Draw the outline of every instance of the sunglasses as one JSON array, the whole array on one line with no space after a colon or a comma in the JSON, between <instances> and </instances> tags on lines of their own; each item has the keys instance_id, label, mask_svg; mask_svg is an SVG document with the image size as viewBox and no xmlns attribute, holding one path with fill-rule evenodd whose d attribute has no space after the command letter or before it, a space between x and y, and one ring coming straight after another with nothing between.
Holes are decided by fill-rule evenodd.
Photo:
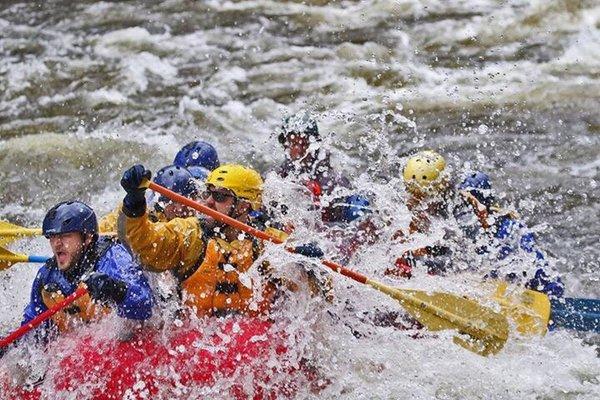
<instances>
[{"instance_id":1,"label":"sunglasses","mask_svg":"<svg viewBox=\"0 0 600 400\"><path fill-rule=\"evenodd\" d=\"M220 203L224 202L230 197L234 197L234 195L233 194L221 191L205 190L201 195L201 196L204 200L208 200L211 196L215 202Z\"/></svg>"}]
</instances>

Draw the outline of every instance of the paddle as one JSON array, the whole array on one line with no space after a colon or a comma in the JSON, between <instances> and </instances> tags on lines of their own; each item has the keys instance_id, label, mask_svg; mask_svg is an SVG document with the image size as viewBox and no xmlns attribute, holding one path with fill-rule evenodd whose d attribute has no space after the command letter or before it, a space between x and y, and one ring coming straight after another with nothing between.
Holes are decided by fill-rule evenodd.
<instances>
[{"instance_id":1,"label":"paddle","mask_svg":"<svg viewBox=\"0 0 600 400\"><path fill-rule=\"evenodd\" d=\"M544 335L548 329L564 328L580 331L589 331L600 332L600 300L575 298L551 299L544 293L516 286L509 289L508 283L501 281L492 281L495 292L492 299L501 305L501 313L515 324L517 332L525 336ZM421 256L429 253L429 248L418 248L410 251L413 256Z\"/></svg>"},{"instance_id":2,"label":"paddle","mask_svg":"<svg viewBox=\"0 0 600 400\"><path fill-rule=\"evenodd\" d=\"M42 234L42 230L37 228L27 228L12 224L6 221L0 221L0 246L4 247L14 241L24 237L31 236L37 236Z\"/></svg>"},{"instance_id":3,"label":"paddle","mask_svg":"<svg viewBox=\"0 0 600 400\"><path fill-rule=\"evenodd\" d=\"M0 246L0 271L4 270L9 268L16 263L22 262L39 263L43 263L47 261L50 257L46 256L32 255L26 255L24 254L11 252L11 251Z\"/></svg>"},{"instance_id":4,"label":"paddle","mask_svg":"<svg viewBox=\"0 0 600 400\"><path fill-rule=\"evenodd\" d=\"M550 301L552 307L550 328L560 327L568 329L573 329L579 331L590 331L600 333L600 300L595 299L573 298L551 299Z\"/></svg>"},{"instance_id":5,"label":"paddle","mask_svg":"<svg viewBox=\"0 0 600 400\"><path fill-rule=\"evenodd\" d=\"M514 286L509 290L508 282L495 282L496 290L493 299L499 303L501 307L501 313L506 316L515 323L517 332L524 336L543 335L546 333L550 317L551 309L549 297L543 293Z\"/></svg>"},{"instance_id":6,"label":"paddle","mask_svg":"<svg viewBox=\"0 0 600 400\"><path fill-rule=\"evenodd\" d=\"M494 285L495 292L492 298L501 306L501 313L504 315L516 325L516 331L525 336L540 335L544 335L547 330L550 317L550 302L548 296L543 293L514 286L509 290L508 283L501 281L489 281L488 284ZM422 256L430 253L432 248L424 247L415 249L410 251L411 255L416 256Z\"/></svg>"},{"instance_id":7,"label":"paddle","mask_svg":"<svg viewBox=\"0 0 600 400\"><path fill-rule=\"evenodd\" d=\"M516 288L508 292L506 282L499 282L494 299L501 304L502 312L515 322L517 326L517 331L524 335L545 334L548 329L553 330L557 328L571 329L582 332L589 331L600 333L600 300L579 298L549 298L546 294L527 289Z\"/></svg>"},{"instance_id":8,"label":"paddle","mask_svg":"<svg viewBox=\"0 0 600 400\"><path fill-rule=\"evenodd\" d=\"M407 311L411 315L427 328L433 331L448 329L456 330L467 337L455 337L454 341L469 350L485 356L497 353L501 350L508 338L508 323L505 317L486 307L480 305L472 300L452 294L399 289L388 286L370 279L363 275L330 261L321 259L322 264L335 271L356 281L370 286L398 300ZM282 245L282 240L252 227L210 208L178 194L153 182L145 181L142 185L174 201L178 202L258 238ZM290 247L285 249L294 252Z\"/></svg>"},{"instance_id":9,"label":"paddle","mask_svg":"<svg viewBox=\"0 0 600 400\"><path fill-rule=\"evenodd\" d=\"M4 338L0 340L0 349L6 347L44 322L79 298L88 293L86 287L79 287L76 291L59 302L49 309L38 315L29 322L23 325Z\"/></svg>"}]
</instances>

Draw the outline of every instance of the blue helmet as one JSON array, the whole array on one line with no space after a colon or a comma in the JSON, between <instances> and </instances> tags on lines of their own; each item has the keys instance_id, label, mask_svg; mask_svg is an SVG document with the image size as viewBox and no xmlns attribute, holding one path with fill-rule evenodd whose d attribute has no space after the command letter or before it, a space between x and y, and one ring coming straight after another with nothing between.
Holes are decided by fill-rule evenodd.
<instances>
[{"instance_id":1,"label":"blue helmet","mask_svg":"<svg viewBox=\"0 0 600 400\"><path fill-rule=\"evenodd\" d=\"M467 175L467 176L460 185L459 188L462 190L492 189L489 176L483 172L477 171Z\"/></svg>"},{"instance_id":2,"label":"blue helmet","mask_svg":"<svg viewBox=\"0 0 600 400\"><path fill-rule=\"evenodd\" d=\"M174 165L170 165L165 167L164 167L158 171L154 179L155 183L183 196L188 196L196 194L197 188L194 182L194 176L186 168ZM164 197L161 196L158 201L170 201Z\"/></svg>"},{"instance_id":3,"label":"blue helmet","mask_svg":"<svg viewBox=\"0 0 600 400\"><path fill-rule=\"evenodd\" d=\"M98 234L98 224L96 214L89 206L82 202L78 201L66 201L56 205L49 210L43 220L42 229L43 235L47 238L54 235L66 233L79 232L83 234Z\"/></svg>"},{"instance_id":4,"label":"blue helmet","mask_svg":"<svg viewBox=\"0 0 600 400\"><path fill-rule=\"evenodd\" d=\"M205 181L211 171L203 167L199 166L188 166L187 169L193 176L194 178L203 182Z\"/></svg>"},{"instance_id":5,"label":"blue helmet","mask_svg":"<svg viewBox=\"0 0 600 400\"><path fill-rule=\"evenodd\" d=\"M220 166L218 155L216 150L210 143L203 141L193 141L184 146L176 155L173 164L181 167L198 166L203 167L211 171Z\"/></svg>"},{"instance_id":6,"label":"blue helmet","mask_svg":"<svg viewBox=\"0 0 600 400\"><path fill-rule=\"evenodd\" d=\"M467 175L463 182L459 185L459 189L462 190L468 191L481 203L487 206L491 206L494 200L491 192L492 188L489 177L485 172L477 171Z\"/></svg>"},{"instance_id":7,"label":"blue helmet","mask_svg":"<svg viewBox=\"0 0 600 400\"><path fill-rule=\"evenodd\" d=\"M353 221L357 219L366 213L370 211L369 207L370 203L365 197L358 195L352 195L347 197L342 216L345 222L349 222Z\"/></svg>"}]
</instances>

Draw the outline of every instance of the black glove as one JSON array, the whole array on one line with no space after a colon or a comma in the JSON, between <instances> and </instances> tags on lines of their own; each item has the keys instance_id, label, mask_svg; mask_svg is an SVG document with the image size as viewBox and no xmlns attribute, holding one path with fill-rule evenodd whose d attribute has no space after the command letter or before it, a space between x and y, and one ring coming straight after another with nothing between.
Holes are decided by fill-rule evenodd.
<instances>
[{"instance_id":1,"label":"black glove","mask_svg":"<svg viewBox=\"0 0 600 400\"><path fill-rule=\"evenodd\" d=\"M125 171L123 175L120 183L127 193L123 201L123 211L126 216L134 218L142 216L145 212L146 207L145 194L146 188L138 188L144 179L151 179L151 172L142 165L141 164L137 164Z\"/></svg>"},{"instance_id":2,"label":"black glove","mask_svg":"<svg viewBox=\"0 0 600 400\"><path fill-rule=\"evenodd\" d=\"M92 298L97 301L106 302L111 301L117 303L121 303L125 298L127 291L127 286L126 284L111 277L103 273L95 272L88 277L85 281L89 293Z\"/></svg>"},{"instance_id":3,"label":"black glove","mask_svg":"<svg viewBox=\"0 0 600 400\"><path fill-rule=\"evenodd\" d=\"M322 250L314 243L311 243L302 245L294 247L294 251L295 253L309 257L311 257L320 258L324 256L324 254Z\"/></svg>"},{"instance_id":4,"label":"black glove","mask_svg":"<svg viewBox=\"0 0 600 400\"><path fill-rule=\"evenodd\" d=\"M451 251L449 247L443 246L426 246L425 248L427 252L427 255L435 257L439 256L450 255Z\"/></svg>"}]
</instances>

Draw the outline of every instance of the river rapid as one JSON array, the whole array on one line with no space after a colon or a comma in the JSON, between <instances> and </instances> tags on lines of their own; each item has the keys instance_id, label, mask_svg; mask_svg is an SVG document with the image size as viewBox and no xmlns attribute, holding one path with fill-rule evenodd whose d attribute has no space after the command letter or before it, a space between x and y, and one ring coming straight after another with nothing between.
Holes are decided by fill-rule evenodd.
<instances>
[{"instance_id":1,"label":"river rapid","mask_svg":"<svg viewBox=\"0 0 600 400\"><path fill-rule=\"evenodd\" d=\"M352 179L357 190L372 194L385 240L408 221L400 172L408 154L429 147L443 154L456 177L469 168L487 171L503 204L514 208L534 231L554 270L564 278L567 297L600 297L600 25L600 3L596 0L494 1L481 0L247 1L195 1L185 0L106 2L53 0L30 2L3 1L0 5L0 219L27 226L39 226L46 210L58 201L76 198L89 202L100 215L112 210L124 196L118 182L124 169L140 161L153 171L171 162L179 147L201 137L216 146L222 161L250 164L266 176L266 197L292 203L292 216L303 223L297 228L296 239L314 238L331 252L336 249L330 238L312 229L315 216L307 212L294 187L271 172L284 158L274 133L285 116L306 108L316 116L336 168ZM396 310L399 305L384 295L334 275L335 301L327 306L308 299L288 307L288 332L301 332L297 357L311 357L329 382L318 394L308 389L298 392L298 398L533 399L600 399L600 367L595 336L559 331L531 340L511 339L499 355L483 358L452 344L451 334L413 339L413 334L371 324L363 315L371 309ZM420 274L409 282L397 282L382 274L402 250L382 239L349 261L351 267L390 284L484 296L478 291L480 274L443 278ZM37 267L22 263L0 274L0 334L17 327ZM43 238L12 243L11 249L29 253L50 254ZM283 265L282 272L294 275L293 260L272 245L265 256ZM430 244L433 238L421 238L421 244Z\"/></svg>"}]
</instances>

